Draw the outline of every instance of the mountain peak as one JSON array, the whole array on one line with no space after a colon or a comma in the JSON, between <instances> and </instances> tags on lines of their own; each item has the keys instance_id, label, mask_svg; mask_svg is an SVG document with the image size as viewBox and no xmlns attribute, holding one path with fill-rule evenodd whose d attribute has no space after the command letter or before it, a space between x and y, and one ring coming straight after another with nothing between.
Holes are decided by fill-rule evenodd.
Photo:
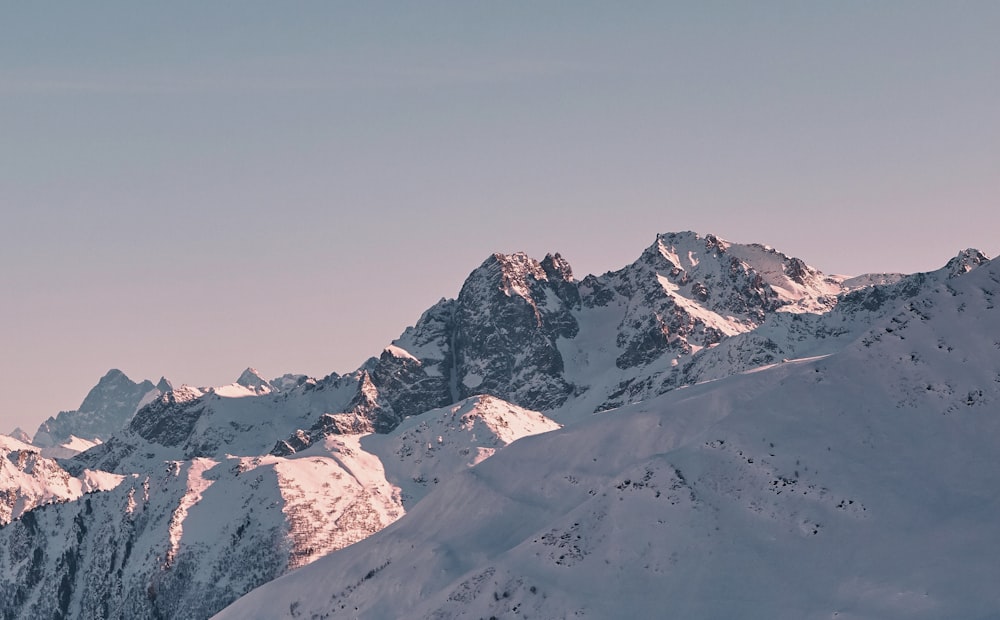
<instances>
[{"instance_id":1,"label":"mountain peak","mask_svg":"<svg viewBox=\"0 0 1000 620\"><path fill-rule=\"evenodd\" d=\"M19 427L15 427L9 434L9 436L17 440L27 444L31 444L31 437L23 430Z\"/></svg>"},{"instance_id":2,"label":"mountain peak","mask_svg":"<svg viewBox=\"0 0 1000 620\"><path fill-rule=\"evenodd\" d=\"M256 389L270 384L254 367L249 367L245 369L235 383L251 389Z\"/></svg>"},{"instance_id":3,"label":"mountain peak","mask_svg":"<svg viewBox=\"0 0 1000 620\"><path fill-rule=\"evenodd\" d=\"M126 383L134 385L135 384L127 375L117 368L112 368L100 379L98 385L112 383Z\"/></svg>"},{"instance_id":4,"label":"mountain peak","mask_svg":"<svg viewBox=\"0 0 1000 620\"><path fill-rule=\"evenodd\" d=\"M945 269L947 270L949 278L953 278L968 272L990 261L988 256L974 248L968 248L960 252L946 264Z\"/></svg>"},{"instance_id":5,"label":"mountain peak","mask_svg":"<svg viewBox=\"0 0 1000 620\"><path fill-rule=\"evenodd\" d=\"M572 282L574 279L572 269L569 263L558 252L553 254L546 254L540 265L550 281L559 281Z\"/></svg>"},{"instance_id":6,"label":"mountain peak","mask_svg":"<svg viewBox=\"0 0 1000 620\"><path fill-rule=\"evenodd\" d=\"M133 381L117 368L112 368L100 379L95 387L90 390L77 410L60 412L56 417L50 417L40 425L34 436L33 442L40 447L51 447L61 444L74 436L92 441L107 439L110 435L124 427L139 407L147 403L147 395L157 387L149 380L138 382Z\"/></svg>"},{"instance_id":7,"label":"mountain peak","mask_svg":"<svg viewBox=\"0 0 1000 620\"><path fill-rule=\"evenodd\" d=\"M532 281L547 281L548 276L540 263L523 252L516 252L511 254L495 253L486 259L479 268L472 272L466 282L466 287L471 283L475 287L484 291L491 289L499 288L506 296L519 296L526 299L531 299Z\"/></svg>"},{"instance_id":8,"label":"mountain peak","mask_svg":"<svg viewBox=\"0 0 1000 620\"><path fill-rule=\"evenodd\" d=\"M669 265L670 269L690 270L698 265L699 257L710 256L717 257L724 254L731 244L713 234L703 236L691 231L657 233L654 243L643 252L640 260L648 264L663 266L664 259Z\"/></svg>"}]
</instances>

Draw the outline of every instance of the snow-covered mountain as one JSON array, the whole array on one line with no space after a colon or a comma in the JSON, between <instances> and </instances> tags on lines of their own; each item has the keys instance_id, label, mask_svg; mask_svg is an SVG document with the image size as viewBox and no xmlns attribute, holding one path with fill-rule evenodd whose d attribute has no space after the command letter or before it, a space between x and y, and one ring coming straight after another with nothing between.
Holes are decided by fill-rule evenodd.
<instances>
[{"instance_id":1,"label":"snow-covered mountain","mask_svg":"<svg viewBox=\"0 0 1000 620\"><path fill-rule=\"evenodd\" d=\"M443 299L357 371L317 378L291 374L269 381L250 367L232 384L212 387L151 385L113 431L80 435L104 442L53 464L68 479L99 471L122 481L116 488L29 511L0 531L0 609L3 617L205 618L250 590L298 567L288 578L253 595L261 617L350 614L396 618L402 608L430 617L526 614L536 617L648 615L652 607L623 607L620 615L598 600L609 592L634 593L695 566L700 554L727 558L722 530L771 536L795 563L808 556L782 533L826 523L890 481L888 472L863 483L836 473L857 463L886 468L876 456L814 446L818 430L796 423L803 410L833 437L853 447L862 412L885 411L890 386L920 384L919 398L892 402L921 412L931 396L988 404L997 376L961 375L953 352L968 338L941 335L995 327L975 291L990 291L993 265L977 251L965 250L937 272L830 276L764 245L731 243L708 234L660 234L634 264L578 281L562 256L492 255L468 277L455 299ZM94 426L117 403L122 413L141 386L110 372L75 413L59 414L61 433ZM923 327L911 338L918 363L873 358L915 318ZM840 492L847 503L837 508L806 500L768 505L791 485L816 498ZM804 469L762 454L755 434L766 431L767 442L791 446ZM730 505L734 494L774 517L757 522ZM591 555L619 572L597 584ZM980 343L961 363L993 364ZM304 596L305 589L326 579L329 599ZM419 572L397 588L388 575ZM634 565L637 557L659 568L645 574ZM558 568L525 568L542 556ZM899 464L910 467L911 453L900 453ZM912 382L910 363L926 377ZM885 513L897 519L905 501ZM540 580L529 585L519 570Z\"/></svg>"},{"instance_id":2,"label":"snow-covered mountain","mask_svg":"<svg viewBox=\"0 0 1000 620\"><path fill-rule=\"evenodd\" d=\"M576 281L569 263L557 253L538 262L524 254L493 254L469 276L456 299L442 299L364 368L355 398L343 413L326 417L275 447L275 454L288 454L329 433L387 431L408 417L482 392L528 408L553 412L554 417L565 421L653 396L691 381L682 370L697 354L729 337L757 329L770 315L825 311L837 305L837 296L850 290L844 277L826 276L802 262L765 246L733 244L717 238L688 232L659 235L635 263L617 271ZM889 275L872 277L870 281L892 281Z\"/></svg>"},{"instance_id":3,"label":"snow-covered mountain","mask_svg":"<svg viewBox=\"0 0 1000 620\"><path fill-rule=\"evenodd\" d=\"M0 531L0 600L6 617L125 618L205 618L254 587L366 537L392 523L432 488L523 436L558 428L543 416L488 397L477 397L424 414L384 436L333 435L290 457L267 455L262 448L246 455L214 453L164 461L162 451L140 460L133 454L115 464L118 470L136 469L113 491L88 495L83 501L37 509ZM227 411L213 400L214 411L202 411L203 417ZM156 450L151 441L140 450ZM246 429L250 436L261 429Z\"/></svg>"},{"instance_id":4,"label":"snow-covered mountain","mask_svg":"<svg viewBox=\"0 0 1000 620\"><path fill-rule=\"evenodd\" d=\"M955 618L993 618L1000 608L997 509L1000 382L1000 266L988 263L969 274L951 278L923 277L911 296L905 287L874 295L882 312L855 338L830 355L775 364L664 394L516 444L486 462L444 483L391 528L255 590L216 618L395 618L403 609L410 618L552 617Z\"/></svg>"},{"instance_id":5,"label":"snow-covered mountain","mask_svg":"<svg viewBox=\"0 0 1000 620\"><path fill-rule=\"evenodd\" d=\"M0 527L41 505L78 499L84 494L96 491L112 489L121 482L122 476L100 471L82 470L78 476L71 476L53 458L49 458L35 446L30 445L4 435L0 435Z\"/></svg>"}]
</instances>

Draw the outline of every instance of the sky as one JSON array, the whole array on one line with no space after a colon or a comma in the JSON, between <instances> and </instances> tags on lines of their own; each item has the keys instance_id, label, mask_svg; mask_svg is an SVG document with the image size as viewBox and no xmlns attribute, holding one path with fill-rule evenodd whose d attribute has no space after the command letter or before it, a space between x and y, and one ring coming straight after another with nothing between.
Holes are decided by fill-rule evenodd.
<instances>
[{"instance_id":1,"label":"sky","mask_svg":"<svg viewBox=\"0 0 1000 620\"><path fill-rule=\"evenodd\" d=\"M165 376L176 384L222 385L253 365L265 375L348 373L386 345L440 298L456 296L467 274L494 251L561 252L579 277L620 268L636 259L659 232L693 230L738 242L763 242L829 273L932 270L965 247L1000 254L1000 2L847 2L404 2L19 3L2 8L0 31L0 433L19 425L31 433L49 415L76 408L106 370L117 367L135 380Z\"/></svg>"}]
</instances>

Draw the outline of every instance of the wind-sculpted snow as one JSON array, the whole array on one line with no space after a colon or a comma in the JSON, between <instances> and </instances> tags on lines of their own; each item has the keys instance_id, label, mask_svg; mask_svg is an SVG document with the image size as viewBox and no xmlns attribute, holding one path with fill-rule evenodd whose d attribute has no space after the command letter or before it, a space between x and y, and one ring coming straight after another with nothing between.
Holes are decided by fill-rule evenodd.
<instances>
[{"instance_id":1,"label":"wind-sculpted snow","mask_svg":"<svg viewBox=\"0 0 1000 620\"><path fill-rule=\"evenodd\" d=\"M1000 269L989 263L961 277L929 284L918 296L900 298L853 341L828 356L784 363L671 392L516 444L436 489L392 527L254 591L216 617L220 618L379 618L405 616L413 618L537 617L988 618L1000 607L1000 566L994 557L1000 541L995 453L1000 437L1000 335Z\"/></svg>"}]
</instances>

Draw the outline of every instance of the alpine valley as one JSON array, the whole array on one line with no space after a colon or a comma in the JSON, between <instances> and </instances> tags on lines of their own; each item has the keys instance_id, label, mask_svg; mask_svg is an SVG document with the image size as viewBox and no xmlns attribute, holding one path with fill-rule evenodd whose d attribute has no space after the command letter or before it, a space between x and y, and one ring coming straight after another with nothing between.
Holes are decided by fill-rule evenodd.
<instances>
[{"instance_id":1,"label":"alpine valley","mask_svg":"<svg viewBox=\"0 0 1000 620\"><path fill-rule=\"evenodd\" d=\"M492 255L470 274L456 297L440 300L383 350L351 373L315 378L291 373L269 381L250 368L229 386L201 387L134 380L111 370L75 410L50 418L31 436L19 430L0 439L0 616L11 619L542 618L1000 618L1000 459L1000 265L969 248L928 274L829 275L769 247L683 232L658 235L632 265L578 280L562 256Z\"/></svg>"}]
</instances>

